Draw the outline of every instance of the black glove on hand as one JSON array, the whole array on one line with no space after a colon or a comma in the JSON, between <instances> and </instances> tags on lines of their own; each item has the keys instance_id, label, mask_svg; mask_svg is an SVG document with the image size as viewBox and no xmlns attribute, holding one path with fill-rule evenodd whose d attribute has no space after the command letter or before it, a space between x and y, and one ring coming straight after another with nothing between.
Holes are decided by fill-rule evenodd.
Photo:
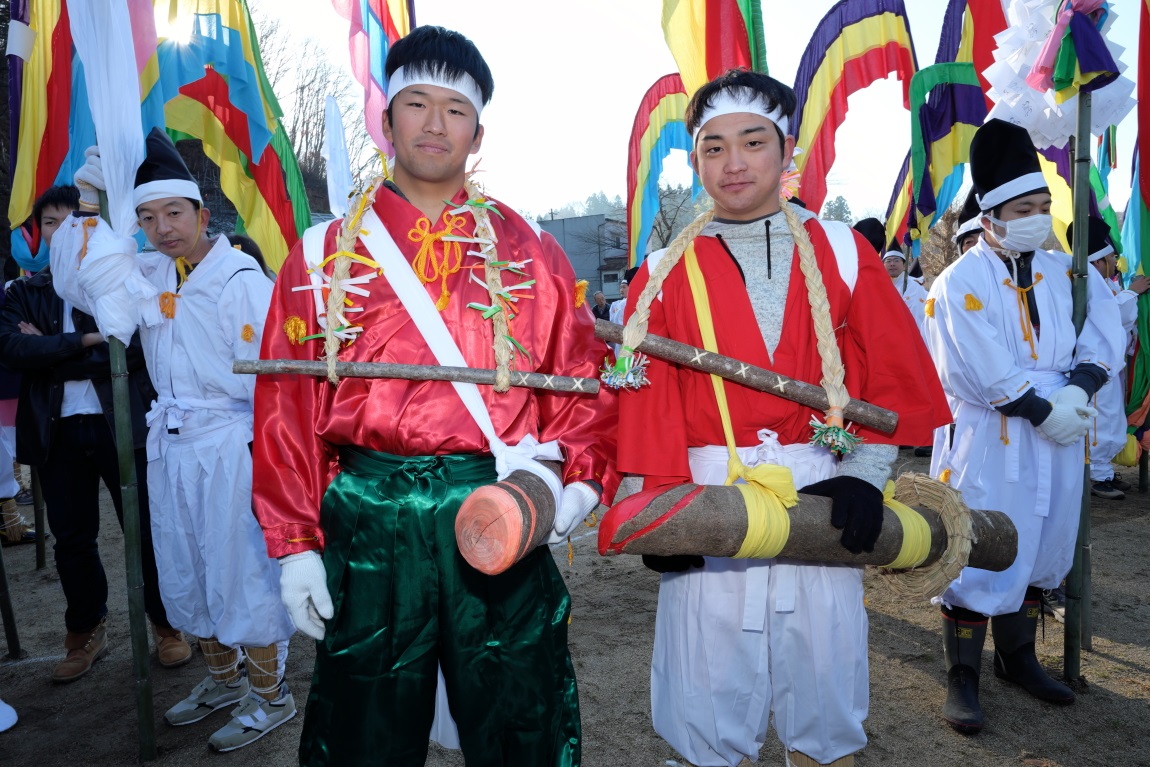
<instances>
[{"instance_id":1,"label":"black glove on hand","mask_svg":"<svg viewBox=\"0 0 1150 767\"><path fill-rule=\"evenodd\" d=\"M800 494L821 496L832 499L831 523L834 528L844 531L839 542L851 553L872 552L881 531L883 519L883 493L866 481L852 476L840 476L814 483L798 490Z\"/></svg>"},{"instance_id":2,"label":"black glove on hand","mask_svg":"<svg viewBox=\"0 0 1150 767\"><path fill-rule=\"evenodd\" d=\"M683 572L694 567L700 568L704 567L704 558L699 555L673 555L669 556L651 555L642 555L643 565L658 573Z\"/></svg>"}]
</instances>

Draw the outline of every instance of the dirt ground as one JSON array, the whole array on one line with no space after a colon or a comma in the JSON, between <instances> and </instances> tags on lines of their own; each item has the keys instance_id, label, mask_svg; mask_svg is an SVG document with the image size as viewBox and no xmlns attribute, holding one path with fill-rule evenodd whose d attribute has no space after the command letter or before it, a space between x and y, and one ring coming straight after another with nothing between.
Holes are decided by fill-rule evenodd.
<instances>
[{"instance_id":1,"label":"dirt ground","mask_svg":"<svg viewBox=\"0 0 1150 767\"><path fill-rule=\"evenodd\" d=\"M1075 705L1062 708L1043 703L993 677L989 648L983 655L982 698L988 726L975 738L955 734L938 716L945 696L938 611L928 604L895 599L873 571L865 580L870 622L871 714L865 725L871 742L855 761L861 767L1024 765L1031 767L1150 767L1150 497L1134 491L1124 501L1093 500L1093 651L1082 653L1082 671L1087 684ZM21 721L0 737L0 765L129 765L137 762L137 724L121 545L110 503L105 502L103 556L111 584L109 634L114 649L87 677L69 685L53 685L48 675L63 653L63 600L49 550L47 569L36 571L34 546L9 547L3 551L24 658L12 661L0 639L0 697L16 707ZM661 767L678 756L650 728L648 678L658 578L633 557L599 558L593 532L574 541L574 560L568 565L566 546L554 550L575 601L570 643L579 681L586 767ZM226 720L221 712L186 728L170 728L159 719L163 711L182 697L206 674L201 657L181 669L167 670L151 661L159 765L166 767L225 764L294 765L314 654L310 641L297 634L292 643L288 679L302 714L259 742L228 755L210 753L206 738ZM1049 670L1060 675L1063 661L1063 626L1049 618L1040 629L1038 655ZM436 767L460 767L462 756L433 746L427 764ZM770 734L756 764L783 765L782 748ZM926 463L903 451L899 471L926 471Z\"/></svg>"}]
</instances>

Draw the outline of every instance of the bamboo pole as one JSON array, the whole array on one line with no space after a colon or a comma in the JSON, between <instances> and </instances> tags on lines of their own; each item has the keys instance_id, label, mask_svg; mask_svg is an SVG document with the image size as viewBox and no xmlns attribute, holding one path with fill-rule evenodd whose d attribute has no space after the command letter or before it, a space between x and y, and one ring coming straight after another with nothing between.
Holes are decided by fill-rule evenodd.
<instances>
[{"instance_id":1,"label":"bamboo pole","mask_svg":"<svg viewBox=\"0 0 1150 767\"><path fill-rule=\"evenodd\" d=\"M749 365L732 358L710 352L649 333L636 351L706 373L715 374L727 380L804 405L821 412L827 410L829 405L826 393L822 387L789 378L769 370ZM899 414L852 398L844 409L844 419L890 434L897 426ZM596 338L616 344L622 344L623 326L599 318L595 324Z\"/></svg>"},{"instance_id":2,"label":"bamboo pole","mask_svg":"<svg viewBox=\"0 0 1150 767\"><path fill-rule=\"evenodd\" d=\"M139 756L142 761L152 761L156 759L153 695L149 666L148 630L145 617L140 515L135 464L135 442L132 430L128 372L125 345L120 339L109 338L114 420L123 515L124 548L128 597L130 636L135 676L139 748ZM108 220L107 195L100 192L101 216Z\"/></svg>"},{"instance_id":3,"label":"bamboo pole","mask_svg":"<svg viewBox=\"0 0 1150 767\"><path fill-rule=\"evenodd\" d=\"M495 385L496 370L445 366L358 362L338 362L336 366L336 374L341 377L366 378L383 378L422 381L443 381ZM294 374L324 377L328 375L328 363L322 361L281 359L277 360L234 360L232 372L238 374ZM596 379L511 371L511 386L515 387L544 389L561 392L597 394L601 383Z\"/></svg>"},{"instance_id":4,"label":"bamboo pole","mask_svg":"<svg viewBox=\"0 0 1150 767\"><path fill-rule=\"evenodd\" d=\"M34 516L36 535L36 562L35 569L40 570L46 568L46 509L41 486L39 480L37 468L33 466L30 470L31 477L30 482L33 499Z\"/></svg>"},{"instance_id":5,"label":"bamboo pole","mask_svg":"<svg viewBox=\"0 0 1150 767\"><path fill-rule=\"evenodd\" d=\"M1081 332L1087 314L1088 224L1089 207L1090 132L1091 94L1084 91L1079 93L1076 133L1073 140L1073 196L1074 224L1072 250L1072 277L1073 319L1076 335ZM1089 646L1089 627L1085 619L1084 598L1089 598L1090 560L1090 491L1089 460L1087 455L1083 468L1083 482L1077 543L1075 548L1073 565L1066 581L1066 604L1064 646L1064 677L1072 684L1081 678L1081 653L1084 643Z\"/></svg>"},{"instance_id":6,"label":"bamboo pole","mask_svg":"<svg viewBox=\"0 0 1150 767\"><path fill-rule=\"evenodd\" d=\"M6 658L13 660L20 659L26 654L21 647L12 607L11 599L2 552L0 552L0 620L3 624L8 651Z\"/></svg>"}]
</instances>

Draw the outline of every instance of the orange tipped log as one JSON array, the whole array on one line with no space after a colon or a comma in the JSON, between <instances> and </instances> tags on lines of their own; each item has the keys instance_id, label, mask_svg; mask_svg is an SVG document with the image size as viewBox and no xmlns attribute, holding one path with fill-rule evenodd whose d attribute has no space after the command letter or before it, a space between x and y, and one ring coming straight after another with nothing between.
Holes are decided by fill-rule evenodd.
<instances>
[{"instance_id":1,"label":"orange tipped log","mask_svg":"<svg viewBox=\"0 0 1150 767\"><path fill-rule=\"evenodd\" d=\"M504 481L474 489L461 506L455 521L455 531L458 548L465 559L474 568L490 576L502 573L547 539L554 523L556 509L553 494L543 479L525 470L513 471Z\"/></svg>"}]
</instances>

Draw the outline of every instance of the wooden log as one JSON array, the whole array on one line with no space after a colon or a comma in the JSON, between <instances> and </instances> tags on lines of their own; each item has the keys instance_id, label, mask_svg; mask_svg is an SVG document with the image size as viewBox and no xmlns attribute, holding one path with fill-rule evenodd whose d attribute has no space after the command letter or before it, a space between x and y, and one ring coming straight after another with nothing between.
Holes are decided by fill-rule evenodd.
<instances>
[{"instance_id":1,"label":"wooden log","mask_svg":"<svg viewBox=\"0 0 1150 767\"><path fill-rule=\"evenodd\" d=\"M494 385L497 371L489 369L386 363L354 362L338 362L335 373L342 378L384 378L423 381L442 381ZM544 389L561 392L598 394L601 381L594 379L515 371L510 372L512 387ZM280 374L293 374L326 377L328 373L327 362L311 360L234 360L232 373L265 375Z\"/></svg>"},{"instance_id":2,"label":"wooden log","mask_svg":"<svg viewBox=\"0 0 1150 767\"><path fill-rule=\"evenodd\" d=\"M772 371L747 364L734 359L649 333L636 351L702 372L717 375L727 380L807 406L823 413L830 407L825 390L821 387L781 375ZM899 414L852 398L844 409L844 419L889 434L896 429ZM599 318L595 324L596 338L616 344L622 344L623 326Z\"/></svg>"},{"instance_id":3,"label":"wooden log","mask_svg":"<svg viewBox=\"0 0 1150 767\"><path fill-rule=\"evenodd\" d=\"M503 481L475 489L464 501L455 519L456 542L461 553L471 566L488 575L495 575L505 571L546 540L553 527L556 510L554 496L547 484L542 478L526 470L515 470ZM544 463L558 473L558 464Z\"/></svg>"},{"instance_id":4,"label":"wooden log","mask_svg":"<svg viewBox=\"0 0 1150 767\"><path fill-rule=\"evenodd\" d=\"M599 526L599 554L701 555L729 557L737 553L747 533L747 513L742 493L734 486L684 484L665 491L647 491L630 496L606 512ZM854 555L840 544L841 532L830 525L831 499L823 497L799 494L799 503L788 510L791 531L779 557L804 561L887 566L897 558L902 545L904 530L898 517L889 508L885 509L883 527L873 551ZM967 565L993 571L1006 570L1017 555L1017 531L1007 516L1001 512L970 510L975 540ZM947 548L947 534L938 511L915 507L930 527L930 551L922 567L936 562Z\"/></svg>"}]
</instances>

